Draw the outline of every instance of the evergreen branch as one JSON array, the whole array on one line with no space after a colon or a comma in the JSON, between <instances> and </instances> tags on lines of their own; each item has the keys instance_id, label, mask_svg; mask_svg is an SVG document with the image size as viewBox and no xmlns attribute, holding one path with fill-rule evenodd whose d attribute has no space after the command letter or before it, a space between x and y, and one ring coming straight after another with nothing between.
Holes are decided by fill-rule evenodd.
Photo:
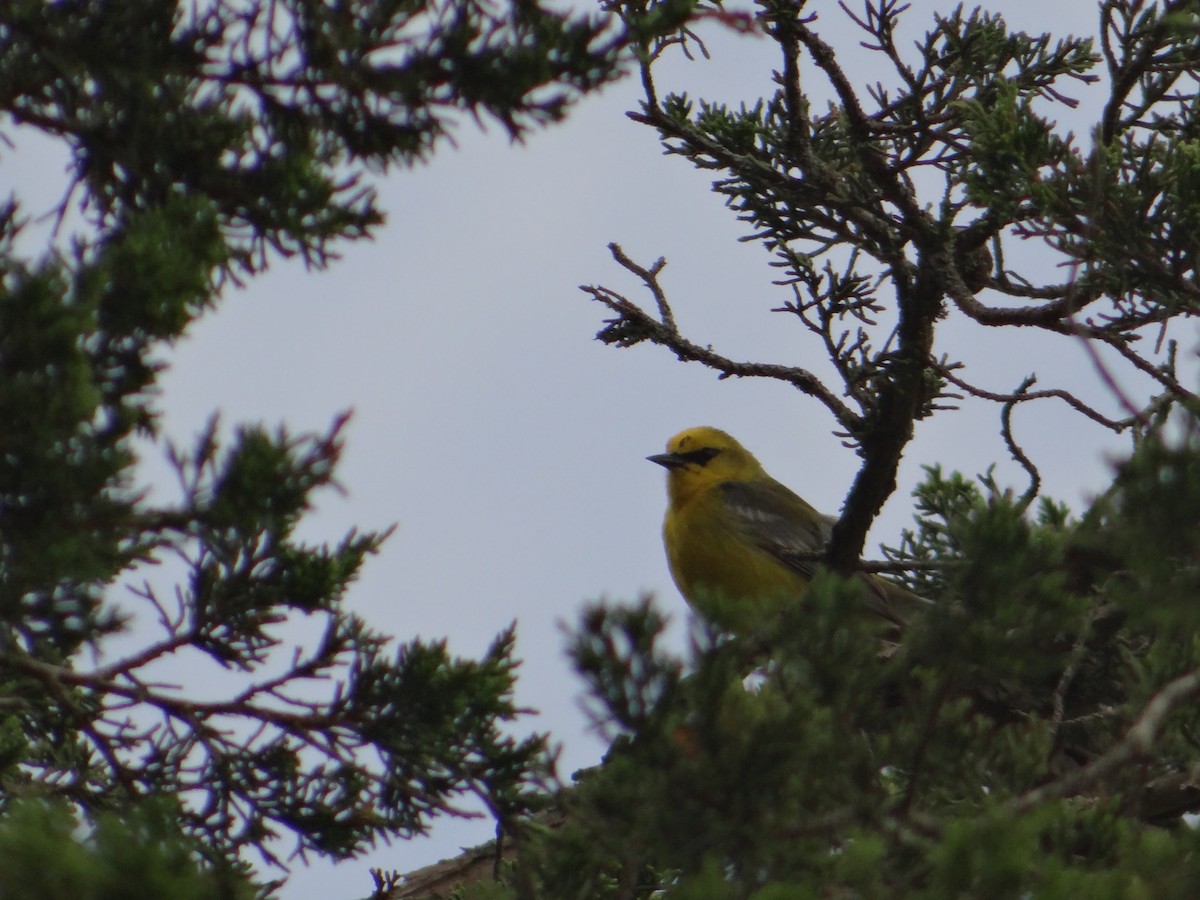
<instances>
[{"instance_id":1,"label":"evergreen branch","mask_svg":"<svg viewBox=\"0 0 1200 900\"><path fill-rule=\"evenodd\" d=\"M738 362L717 353L708 347L702 347L684 337L677 329L666 295L657 280L666 262L661 259L648 269L633 263L615 242L609 248L617 262L640 279L651 293L660 312L660 318L656 318L620 294L601 286L581 285L579 289L615 313L617 317L606 321L606 326L597 336L602 342L628 347L646 340L672 350L680 360L697 362L718 372L720 378L737 377L764 377L790 384L824 404L847 431L856 432L861 429L861 419L829 390L817 376L801 368L771 364Z\"/></svg>"},{"instance_id":2,"label":"evergreen branch","mask_svg":"<svg viewBox=\"0 0 1200 900\"><path fill-rule=\"evenodd\" d=\"M1200 669L1195 669L1168 682L1151 698L1135 721L1126 731L1123 737L1092 762L1042 786L1029 791L1003 804L996 814L1002 817L1023 815L1057 799L1078 795L1099 784L1131 763L1148 760L1153 757L1158 737L1166 724L1166 720L1184 704L1200 695Z\"/></svg>"},{"instance_id":3,"label":"evergreen branch","mask_svg":"<svg viewBox=\"0 0 1200 900\"><path fill-rule=\"evenodd\" d=\"M1107 428L1116 432L1121 432L1144 420L1146 412L1124 419L1114 419L1107 417L1066 390L1053 388L1021 392L995 392L979 387L955 374L954 366L944 363L936 362L931 365L940 377L973 396L1002 404L1027 402L1044 399L1057 399L1061 400L1088 418Z\"/></svg>"},{"instance_id":4,"label":"evergreen branch","mask_svg":"<svg viewBox=\"0 0 1200 900\"><path fill-rule=\"evenodd\" d=\"M908 185L904 184L887 165L875 145L875 131L873 123L864 112L857 94L839 63L832 47L824 41L803 21L797 21L794 26L796 36L831 83L847 117L852 135L852 146L863 169L882 193L883 198L897 206L901 212L901 218L910 225L925 221L925 215Z\"/></svg>"}]
</instances>

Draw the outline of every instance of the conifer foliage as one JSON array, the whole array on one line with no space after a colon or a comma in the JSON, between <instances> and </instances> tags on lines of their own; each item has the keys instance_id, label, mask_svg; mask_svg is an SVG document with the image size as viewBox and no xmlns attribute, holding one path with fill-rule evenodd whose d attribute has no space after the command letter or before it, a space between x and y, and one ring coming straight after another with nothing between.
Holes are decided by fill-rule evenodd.
<instances>
[{"instance_id":1,"label":"conifer foliage","mask_svg":"<svg viewBox=\"0 0 1200 900\"><path fill-rule=\"evenodd\" d=\"M643 104L631 116L656 131L668 153L714 175L713 188L770 254L785 300L777 305L824 358L807 368L736 359L722 351L721 335L685 333L661 276L664 262L639 262L614 245L614 260L643 283L646 301L600 285L583 288L610 315L597 338L620 348L649 342L725 376L779 379L805 393L862 461L825 558L830 573L812 584L790 616L734 638L700 628L687 660L661 648L662 619L651 604L593 610L577 631L572 653L589 686L594 721L614 739L608 759L562 795L567 824L538 834L512 875L515 896L636 898L1190 896L1199 880L1196 831L1180 817L1199 808L1197 745L1200 437L1190 317L1200 311L1194 142L1199 126L1200 6L1188 2L1100 1L1091 36L1023 34L1007 26L999 3L934 15L894 0L831 4L758 0L747 26L765 34L778 61L773 81L739 105L706 101L660 85L665 54L703 47L692 31L642 45ZM917 497L917 525L876 569L901 577L936 604L894 645L884 645L857 617L854 580L868 527L895 486L899 458L920 425L971 396L996 403L999 433L1029 482L1017 489L930 468ZM1133 438L1110 489L1077 514L1050 499L1011 413L1026 404L1051 404ZM1085 395L1055 382L1061 360L1049 357L1007 391L977 383L971 352L1003 328L1042 332L1089 356L1097 390ZM1055 122L1083 96L1097 113L1092 130L1070 135ZM863 47L874 57L871 68L846 61ZM1062 454L1095 454L1095 447L1061 446Z\"/></svg>"},{"instance_id":2,"label":"conifer foliage","mask_svg":"<svg viewBox=\"0 0 1200 900\"><path fill-rule=\"evenodd\" d=\"M452 658L442 643L413 641L397 650L343 606L343 595L387 532L352 532L330 547L305 544L295 531L319 492L334 486L343 420L318 435L254 425L209 429L170 449L157 432L161 351L217 302L223 288L242 283L284 256L322 268L342 242L370 236L384 219L366 175L422 162L457 127L474 120L499 122L513 139L561 118L578 96L618 76L624 26L603 14L564 14L533 3L264 0L11 0L0 8L0 120L5 142L33 135L64 147L70 157L54 232L40 250L30 238L19 184L0 213L0 818L4 896L191 896L181 883L158 876L199 859L206 879L193 885L196 897L254 890L235 871L256 856L273 863L294 850L346 857L389 835L411 836L473 794L502 818L521 810L524 780L543 751L541 738L512 738L513 634L506 631L478 661ZM153 500L137 479L135 447L167 452L178 479L178 500ZM300 618L317 623L317 640L290 647L286 624ZM142 644L117 653L109 639L125 630L134 616ZM136 567L150 561L181 574L173 585ZM189 685L164 675L171 660L187 660ZM38 844L22 867L9 865L22 840ZM74 846L76 816L88 824L87 848ZM36 865L57 855L72 865Z\"/></svg>"}]
</instances>

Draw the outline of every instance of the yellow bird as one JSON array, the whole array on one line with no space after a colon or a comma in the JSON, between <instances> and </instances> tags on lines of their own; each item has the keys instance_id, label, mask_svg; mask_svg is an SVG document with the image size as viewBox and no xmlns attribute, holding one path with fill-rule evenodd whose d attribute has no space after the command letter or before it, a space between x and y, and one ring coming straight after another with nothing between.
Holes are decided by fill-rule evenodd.
<instances>
[{"instance_id":1,"label":"yellow bird","mask_svg":"<svg viewBox=\"0 0 1200 900\"><path fill-rule=\"evenodd\" d=\"M828 543L836 519L821 513L765 471L755 457L728 434L712 427L695 427L677 434L667 443L667 452L647 458L668 469L668 506L662 530L670 571L682 595L695 610L714 624L735 632L744 631L796 602L808 585ZM891 582L872 575L862 577L866 607L900 629L907 623L902 611L909 611L929 602Z\"/></svg>"}]
</instances>

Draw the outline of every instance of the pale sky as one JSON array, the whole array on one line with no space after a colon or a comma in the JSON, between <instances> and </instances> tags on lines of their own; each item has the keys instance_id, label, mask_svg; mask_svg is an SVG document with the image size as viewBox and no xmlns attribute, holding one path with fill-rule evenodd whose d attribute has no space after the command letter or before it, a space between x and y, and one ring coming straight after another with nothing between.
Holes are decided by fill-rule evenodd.
<instances>
[{"instance_id":1,"label":"pale sky","mask_svg":"<svg viewBox=\"0 0 1200 900\"><path fill-rule=\"evenodd\" d=\"M604 745L588 733L579 706L581 685L564 657L562 628L588 600L632 601L648 590L673 618L673 641L680 647L688 612L666 572L659 531L665 501L662 470L644 459L681 428L708 423L732 432L778 477L823 511L836 514L856 471L857 457L830 434L835 425L820 404L777 382L726 379L648 344L621 351L592 340L607 313L578 290L579 284L606 284L643 303L650 300L610 257L605 245L615 240L639 263L669 260L663 280L684 333L732 357L819 368L824 353L815 338L789 317L769 312L789 298L761 246L737 241L747 231L708 189L713 176L663 154L653 132L623 116L637 104L638 80L628 79L581 103L566 123L512 147L498 126L481 135L468 122L426 167L396 172L378 184L389 221L373 242L344 247L344 259L322 274L282 262L197 324L170 355L161 401L164 437L186 444L217 409L227 428L239 422L285 423L292 431L323 430L338 411L354 408L340 480L347 494L326 494L301 533L312 541L337 541L347 529L400 526L346 598L350 608L400 640L447 637L453 652L476 657L511 620L519 622L519 703L541 711L522 727L550 732L563 746L563 773L598 761ZM872 558L911 521L910 492L926 462L974 475L996 463L999 477L1023 491L1026 482L999 440L997 407L969 403L921 424L904 460L900 486L869 538ZM970 372L994 390L1012 389L1027 372L1040 372L1043 386L1077 386L1106 410L1113 411L1081 349L1064 340L983 330L952 319L939 334L939 348L972 342ZM1044 492L1074 507L1107 482L1106 454L1124 444L1057 402L1018 411L1015 431L1044 473ZM492 822L436 821L431 838L394 844L338 866L319 860L294 875L284 898L353 898L370 894L369 866L409 871L491 838ZM694 97L751 102L768 92L777 49L768 41L707 29L714 60L663 66L659 91L685 90ZM1097 3L1074 0L1054 4L993 3L1016 28L1091 32ZM4 181L50 205L62 194L60 169L18 156L0 160ZM860 38L835 4L821 4L823 34L839 48L855 48ZM1057 115L1086 136L1087 98L1102 96L1102 87L1070 86L1085 107ZM916 32L949 3L915 1L905 19ZM861 56L860 84L881 77ZM805 86L821 97L824 88L809 70ZM146 472L165 478L163 466L148 459ZM1194 349L1195 334L1178 333L1186 350Z\"/></svg>"}]
</instances>

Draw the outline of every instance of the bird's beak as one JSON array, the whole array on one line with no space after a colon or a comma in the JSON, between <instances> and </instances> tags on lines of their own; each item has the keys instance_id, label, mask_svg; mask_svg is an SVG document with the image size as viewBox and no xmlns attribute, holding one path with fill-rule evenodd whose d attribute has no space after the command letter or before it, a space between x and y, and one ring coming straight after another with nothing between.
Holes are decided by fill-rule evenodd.
<instances>
[{"instance_id":1,"label":"bird's beak","mask_svg":"<svg viewBox=\"0 0 1200 900\"><path fill-rule=\"evenodd\" d=\"M687 460L678 454L670 453L664 453L646 457L646 459L659 465L669 470L680 468L687 464Z\"/></svg>"}]
</instances>

